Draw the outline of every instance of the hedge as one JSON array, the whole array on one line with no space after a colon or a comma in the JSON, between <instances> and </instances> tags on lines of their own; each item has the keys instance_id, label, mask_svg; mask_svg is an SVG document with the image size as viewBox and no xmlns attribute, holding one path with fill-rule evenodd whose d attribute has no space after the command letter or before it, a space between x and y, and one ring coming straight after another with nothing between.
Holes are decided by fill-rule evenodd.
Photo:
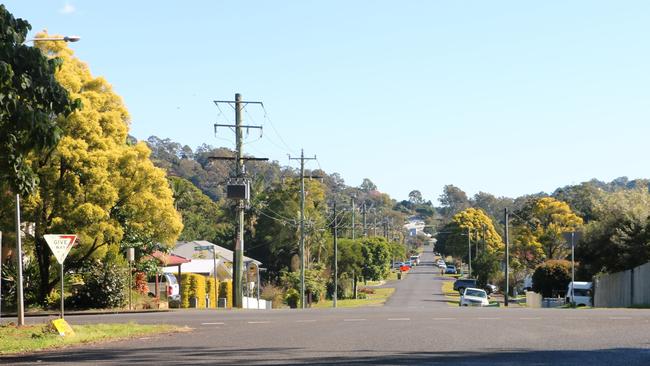
<instances>
[{"instance_id":1,"label":"hedge","mask_svg":"<svg viewBox=\"0 0 650 366\"><path fill-rule=\"evenodd\" d=\"M232 288L232 280L228 280L219 283L219 298L226 298L227 300L227 308L230 309L232 308L233 295Z\"/></svg>"},{"instance_id":2,"label":"hedge","mask_svg":"<svg viewBox=\"0 0 650 366\"><path fill-rule=\"evenodd\" d=\"M197 308L205 308L206 304L205 300L206 294L206 277L202 275L189 273L191 274L182 274L182 284L180 292L182 297L181 308L190 308L190 298L197 298Z\"/></svg>"},{"instance_id":3,"label":"hedge","mask_svg":"<svg viewBox=\"0 0 650 366\"><path fill-rule=\"evenodd\" d=\"M208 277L206 283L206 291L208 295L210 302L210 308L216 308L217 306L217 301L215 298L215 278L213 277ZM219 283L220 282L216 281L216 286L217 292L219 289ZM218 292L217 295L218 297Z\"/></svg>"}]
</instances>

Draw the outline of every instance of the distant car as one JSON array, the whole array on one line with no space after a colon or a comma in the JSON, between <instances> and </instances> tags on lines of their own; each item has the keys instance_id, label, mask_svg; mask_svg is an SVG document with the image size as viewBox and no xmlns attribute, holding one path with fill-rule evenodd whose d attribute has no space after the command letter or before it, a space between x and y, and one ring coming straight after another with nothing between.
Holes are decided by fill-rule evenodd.
<instances>
[{"instance_id":1,"label":"distant car","mask_svg":"<svg viewBox=\"0 0 650 366\"><path fill-rule=\"evenodd\" d=\"M463 293L466 288L476 288L477 286L477 280L475 279L459 279L454 282L453 287L453 291L457 291L461 294Z\"/></svg>"},{"instance_id":2,"label":"distant car","mask_svg":"<svg viewBox=\"0 0 650 366\"><path fill-rule=\"evenodd\" d=\"M439 268L443 268L447 266L446 265L444 261L442 260L438 260L436 263L436 264Z\"/></svg>"},{"instance_id":3,"label":"distant car","mask_svg":"<svg viewBox=\"0 0 650 366\"><path fill-rule=\"evenodd\" d=\"M489 302L487 293L484 290L475 288L466 288L463 293L460 300L459 306L478 306L482 307L485 306L489 306Z\"/></svg>"},{"instance_id":4,"label":"distant car","mask_svg":"<svg viewBox=\"0 0 650 366\"><path fill-rule=\"evenodd\" d=\"M453 265L446 265L445 274L456 274L456 267Z\"/></svg>"},{"instance_id":5,"label":"distant car","mask_svg":"<svg viewBox=\"0 0 650 366\"><path fill-rule=\"evenodd\" d=\"M415 265L419 265L420 261L420 257L417 255L413 256L410 257L411 262Z\"/></svg>"},{"instance_id":6,"label":"distant car","mask_svg":"<svg viewBox=\"0 0 650 366\"><path fill-rule=\"evenodd\" d=\"M410 262L403 262L400 267L400 271L403 272L409 271L411 268L411 266Z\"/></svg>"}]
</instances>

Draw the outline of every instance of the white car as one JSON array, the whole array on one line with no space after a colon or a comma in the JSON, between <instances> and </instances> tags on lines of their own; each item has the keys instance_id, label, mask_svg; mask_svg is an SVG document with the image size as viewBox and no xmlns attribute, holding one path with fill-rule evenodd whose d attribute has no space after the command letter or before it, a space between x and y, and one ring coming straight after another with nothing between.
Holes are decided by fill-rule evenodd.
<instances>
[{"instance_id":1,"label":"white car","mask_svg":"<svg viewBox=\"0 0 650 366\"><path fill-rule=\"evenodd\" d=\"M480 307L489 305L488 296L485 290L474 288L466 288L461 296L459 306L478 306Z\"/></svg>"}]
</instances>

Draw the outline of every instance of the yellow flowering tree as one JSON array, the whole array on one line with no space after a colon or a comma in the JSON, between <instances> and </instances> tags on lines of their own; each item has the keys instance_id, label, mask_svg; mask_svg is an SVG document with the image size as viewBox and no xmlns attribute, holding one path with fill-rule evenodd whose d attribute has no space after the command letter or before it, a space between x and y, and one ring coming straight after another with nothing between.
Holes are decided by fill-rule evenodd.
<instances>
[{"instance_id":1,"label":"yellow flowering tree","mask_svg":"<svg viewBox=\"0 0 650 366\"><path fill-rule=\"evenodd\" d=\"M79 241L66 260L66 268L73 270L81 268L91 259L100 259L109 251L119 250L122 243L156 243L173 244L182 230L181 218L174 208L172 193L163 171L155 167L149 159L150 151L144 142L133 143L128 139L129 115L122 101L104 78L91 76L88 65L78 60L63 42L36 42L37 46L48 56L61 58L62 64L55 77L73 99L80 99L82 107L61 122L63 135L57 147L49 153L31 157L32 166L40 178L38 190L27 203L25 208L26 220L35 222L34 252L39 268L39 298L42 302L58 280L57 271L49 271L54 261L42 235L50 233L76 233ZM36 37L47 37L46 33Z\"/></svg>"}]
</instances>

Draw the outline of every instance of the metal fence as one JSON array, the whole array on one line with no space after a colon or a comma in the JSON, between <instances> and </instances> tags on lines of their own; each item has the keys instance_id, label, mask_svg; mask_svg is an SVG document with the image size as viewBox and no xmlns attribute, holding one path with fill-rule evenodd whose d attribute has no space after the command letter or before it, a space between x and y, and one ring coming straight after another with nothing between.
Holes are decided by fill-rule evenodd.
<instances>
[{"instance_id":1,"label":"metal fence","mask_svg":"<svg viewBox=\"0 0 650 366\"><path fill-rule=\"evenodd\" d=\"M594 282L594 307L619 307L642 306L650 306L650 262L626 271L597 276Z\"/></svg>"}]
</instances>

